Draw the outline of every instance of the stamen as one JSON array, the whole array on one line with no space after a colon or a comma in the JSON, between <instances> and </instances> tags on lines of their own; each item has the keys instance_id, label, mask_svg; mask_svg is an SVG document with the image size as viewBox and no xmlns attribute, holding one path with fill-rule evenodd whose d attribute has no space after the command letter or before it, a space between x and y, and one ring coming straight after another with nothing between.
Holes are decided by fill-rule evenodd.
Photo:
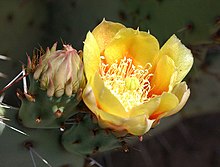
<instances>
[{"instance_id":1,"label":"stamen","mask_svg":"<svg viewBox=\"0 0 220 167\"><path fill-rule=\"evenodd\" d=\"M119 62L117 61L110 66L107 64L103 63L104 61L101 63L100 71L100 75L103 80L105 85L111 92L121 103L125 108L127 112L134 107L144 103L148 101L148 93L151 89L150 83L149 81L150 77L154 74L149 74L149 70L152 66L149 62L145 67L145 68L140 65L136 66L133 64L133 60L131 58L123 57ZM103 60L103 56L100 58Z\"/></svg>"}]
</instances>

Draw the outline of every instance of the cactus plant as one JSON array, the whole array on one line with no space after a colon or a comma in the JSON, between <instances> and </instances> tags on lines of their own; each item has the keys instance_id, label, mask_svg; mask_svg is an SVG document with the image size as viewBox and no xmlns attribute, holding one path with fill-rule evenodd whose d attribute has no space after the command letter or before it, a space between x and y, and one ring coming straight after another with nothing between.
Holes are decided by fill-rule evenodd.
<instances>
[{"instance_id":1,"label":"cactus plant","mask_svg":"<svg viewBox=\"0 0 220 167\"><path fill-rule=\"evenodd\" d=\"M146 1L138 0L131 0L127 1L121 1L119 16L122 21L134 27L139 27L142 29L149 30L152 34L156 35L162 44L172 33L175 33L192 51L195 58L193 69L187 79L187 80L191 81L190 84L192 95L190 99L189 104L185 109L188 112L182 112L181 117L189 117L199 115L203 113L209 113L213 111L218 111L219 99L213 96L219 96L219 92L217 92L219 85L218 76L219 76L218 72L207 72L211 69L204 69L204 64L208 63L205 59L209 58L214 59L216 64L219 64L219 49L220 15L219 11L220 1L216 0L211 1L205 0L200 1L198 0L183 0L185 1L177 0L150 0ZM169 122L165 125L170 125L170 119ZM209 68L213 68L211 63ZM215 69L210 71L220 71ZM209 89L204 89L205 87L209 87ZM209 98L206 97L210 94Z\"/></svg>"},{"instance_id":2,"label":"cactus plant","mask_svg":"<svg viewBox=\"0 0 220 167\"><path fill-rule=\"evenodd\" d=\"M75 154L71 154L67 153L60 143L60 139L62 132L58 128L43 130L45 129L33 129L24 127L18 120L18 108L14 108L3 103L3 96L1 96L0 105L0 132L1 154L0 161L2 167L15 166L15 162L19 166L63 166L82 167L84 163L84 157ZM1 56L1 59L6 59L6 57ZM9 159L13 159L13 161Z\"/></svg>"},{"instance_id":3,"label":"cactus plant","mask_svg":"<svg viewBox=\"0 0 220 167\"><path fill-rule=\"evenodd\" d=\"M85 85L85 80L83 72L83 65L80 57L74 49L69 45L64 45L64 50L56 50L56 42L53 47L45 52L42 51L40 55L34 55L32 61L28 56L28 63L26 70L29 80L29 89L26 89L24 84L24 91L18 90L17 95L22 102L20 108L16 109L1 105L0 112L0 143L8 143L5 145L1 146L1 150L7 150L8 153L0 157L1 165L6 166L12 166L16 161L16 165L29 166L32 164L35 166L62 166L79 167L83 166L85 158L90 155L96 153L118 148L124 145L124 141L119 137L114 136L111 131L101 129L91 114L87 110L84 105L78 105L81 100L82 90ZM11 156L12 151L15 155L14 161L8 161L7 157ZM57 76L65 78L56 80ZM69 67L64 70L63 66ZM88 136L92 136L88 141ZM53 82L53 84L49 83L48 81ZM63 85L62 88L57 86Z\"/></svg>"},{"instance_id":4,"label":"cactus plant","mask_svg":"<svg viewBox=\"0 0 220 167\"><path fill-rule=\"evenodd\" d=\"M46 1L41 0L39 1L25 1L21 0L17 1L16 0L8 1L0 1L1 10L0 23L2 25L0 28L0 37L2 40L0 43L0 54L3 54L11 58L11 61L6 64L1 64L1 72L7 72L8 75L11 76L15 75L15 71L18 71L20 68L20 61L25 62L25 53L33 50L31 49L40 43L43 44L44 39L47 38L46 31L47 31L46 27L48 18ZM4 79L1 84L4 84L9 81L6 79ZM13 67L14 70L7 70Z\"/></svg>"},{"instance_id":5,"label":"cactus plant","mask_svg":"<svg viewBox=\"0 0 220 167\"><path fill-rule=\"evenodd\" d=\"M78 155L75 162L71 163L69 159L69 155L64 158L56 158L57 161L53 161L54 165L59 165L61 161L65 160L68 165L79 166L82 164L82 159L92 154L124 147L128 136L134 136L143 135L163 117L165 112L171 112L166 115L171 115L179 111L188 99L189 93L186 83L182 82L170 92L159 94L151 101L147 102L141 107L134 106L130 112L137 113L132 117L115 116L101 110L101 107L106 107L102 104L110 105L114 98L102 103L102 97L105 101L106 96L101 95L106 92L100 85L100 80L98 80L96 87L101 94L96 103L89 84L91 80L90 76L95 75L92 70L96 70L90 63L89 58L96 58L92 56L100 57L99 52L94 52L95 47L89 47L95 45L91 39L91 32L89 32L86 39L83 56L84 60L84 65L76 50L69 45L64 45L63 50L56 50L56 42L51 49L47 48L46 52L40 49L40 54L35 54L32 59L28 57L28 63L26 69L23 69L23 77L24 91L18 90L17 95L22 102L18 113L11 110L6 112L2 110L1 117L8 119L12 122L7 127L14 127L18 136L16 139L16 147L24 147L18 151L25 151L29 153L33 164L36 166L36 162L34 158L33 154L40 158L45 165L52 166L46 159L51 159L61 154L63 156L69 152ZM166 44L178 47L183 50L182 54L177 54L168 47L159 52L163 56L162 51L168 52L174 59L176 55L180 58L184 55L190 57L184 61L186 70L180 70L179 75L183 78L188 72L193 62L191 53L174 35ZM114 28L117 27L123 31L132 31L118 23L108 22L104 20L93 32L102 44L103 38L97 34L104 30L110 37L114 36ZM2 119L1 136L3 143L9 135L5 127ZM149 37L146 43L146 47L149 40L155 41L154 45L158 45L155 38L149 34L141 33ZM170 102L163 103L169 95L176 100L174 105ZM103 112L104 116L110 120L100 120L100 116L94 111ZM85 89L85 80L83 68L86 64L85 70L89 81ZM91 113L85 105L78 105L83 95L85 104L93 111ZM26 75L29 75L29 89L27 89L26 80ZM129 90L136 91L132 86L127 85ZM136 37L141 32L132 34ZM125 81L131 84L136 84L131 81ZM168 108L163 104L171 104ZM179 45L172 45L174 41ZM129 75L133 72L128 70ZM39 151L44 154L38 154ZM111 28L106 30L106 27ZM98 62L94 60L91 62ZM51 155L50 150L53 152Z\"/></svg>"},{"instance_id":6,"label":"cactus plant","mask_svg":"<svg viewBox=\"0 0 220 167\"><path fill-rule=\"evenodd\" d=\"M121 1L121 9L119 15L124 22L129 23L133 26L139 27L143 29L149 30L154 35L158 36L159 41L163 42L173 33L177 34L185 44L192 45L204 44L211 43L218 40L216 34L219 30L219 11L220 1L214 0L211 2L208 0L202 0L204 1L196 0L193 1L189 0L182 1L180 0L151 0L145 1L137 0L133 0L129 1ZM199 6L196 9L195 6Z\"/></svg>"},{"instance_id":7,"label":"cactus plant","mask_svg":"<svg viewBox=\"0 0 220 167\"><path fill-rule=\"evenodd\" d=\"M71 129L66 130L62 136L62 143L65 149L69 151L70 152L77 153L83 155L88 155L95 154L99 152L102 152L115 149L122 147L124 141L119 138L117 138L110 132L112 131L101 129L98 125L98 124L93 122L93 119L91 119L91 115L87 114L83 113L85 114L79 114L77 118L81 120L77 122L70 128ZM87 137L90 136L89 138Z\"/></svg>"},{"instance_id":8,"label":"cactus plant","mask_svg":"<svg viewBox=\"0 0 220 167\"><path fill-rule=\"evenodd\" d=\"M42 160L41 166L53 166L57 165L82 166L83 158L88 155L95 153L122 147L124 145L127 135L120 136L115 135L114 131L107 129L102 129L95 121L90 112L83 112L89 110L86 108L80 108L79 102L80 104L82 90L85 85L83 75L82 68L79 62L78 53L68 45L64 45L64 49L57 52L55 46L50 50L48 49L39 55L35 55L31 61L29 58L26 70L29 80L29 90L17 91L17 95L21 99L22 103L19 111L12 111L12 109L7 109L8 112L2 111L1 118L3 123L1 126L1 142L4 142L9 139L11 129L8 129L5 122L18 129L15 136L17 142L11 142L12 149L17 148L21 148L18 153L23 156L30 162L25 162L27 165L31 163L37 164L33 158L33 154ZM68 57L72 57L77 56L75 67L80 67L76 69L72 68L67 65L62 66L62 62L68 61ZM75 54L72 56L64 56L64 58L56 59L58 55L67 54L70 52ZM76 80L81 82L73 86L73 78L77 78ZM69 71L73 70L74 72L73 76L69 78ZM6 165L14 164L12 162L2 161ZM59 61L52 61L47 57L51 57ZM132 85L133 81L127 80L128 83ZM2 118L10 119L11 122L8 122ZM81 155L69 154L68 152L80 154ZM27 158L27 153L29 153L30 159ZM68 67L66 72L63 67ZM78 160L72 161L72 157ZM59 73L59 78L55 75ZM20 162L19 157L16 161ZM127 86L132 90L131 86ZM46 160L42 159L41 157L45 158Z\"/></svg>"},{"instance_id":9,"label":"cactus plant","mask_svg":"<svg viewBox=\"0 0 220 167\"><path fill-rule=\"evenodd\" d=\"M45 54L41 55L34 55L32 62L29 57L29 63L27 69L28 73L30 73L30 89L26 92L18 92L18 95L22 102L19 113L19 118L25 126L32 128L57 128L61 127L64 121L71 116L75 114L74 109L80 101L83 87L84 87L85 81L83 73L83 67L82 62L76 51L72 47L68 45L64 45L64 50L60 50L56 51L56 44L50 49L48 48Z\"/></svg>"},{"instance_id":10,"label":"cactus plant","mask_svg":"<svg viewBox=\"0 0 220 167\"><path fill-rule=\"evenodd\" d=\"M84 158L78 155L70 154L64 150L62 146L59 141L60 141L60 135L63 133L58 129L52 129L48 130L38 129L32 129L26 128L20 124L16 118L17 118L18 111L11 109L5 109L1 108L1 115L4 115L5 118L9 119L8 121L4 121L4 123L17 129L25 133L25 135L7 127L0 123L0 127L1 137L0 135L1 151L6 150L2 154L0 158L2 167L14 166L15 164L19 166L31 166L35 165L44 167L49 166L61 167L62 166L79 167L83 166ZM6 142L8 144L2 144Z\"/></svg>"},{"instance_id":11,"label":"cactus plant","mask_svg":"<svg viewBox=\"0 0 220 167\"><path fill-rule=\"evenodd\" d=\"M112 20L118 20L117 12L120 8L119 3L120 1L97 0L95 1L82 0L78 1L70 0L64 1L50 1L50 5L51 17L50 21L53 26L51 27L53 36L52 35L51 41L57 41L61 38L69 43L71 43L77 48L82 48L82 43L88 30L94 27L98 23L105 17ZM81 26L76 26L79 25Z\"/></svg>"}]
</instances>

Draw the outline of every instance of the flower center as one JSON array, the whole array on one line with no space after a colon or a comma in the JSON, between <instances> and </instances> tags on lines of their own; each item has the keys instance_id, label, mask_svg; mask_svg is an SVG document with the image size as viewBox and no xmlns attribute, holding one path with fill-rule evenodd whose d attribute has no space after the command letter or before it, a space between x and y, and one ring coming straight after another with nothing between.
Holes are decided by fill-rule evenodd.
<instances>
[{"instance_id":1,"label":"flower center","mask_svg":"<svg viewBox=\"0 0 220 167\"><path fill-rule=\"evenodd\" d=\"M105 85L111 92L121 103L125 108L127 112L133 108L134 107L144 103L148 101L149 100L148 95L148 93L151 89L149 79L153 74L149 73L149 69L153 66L149 63L145 67L139 66L141 65L136 66L133 64L133 60L130 58L125 57L118 61L117 61L111 65L103 63L104 61L101 64L100 71L100 75ZM102 61L104 58L104 56L101 56Z\"/></svg>"}]
</instances>

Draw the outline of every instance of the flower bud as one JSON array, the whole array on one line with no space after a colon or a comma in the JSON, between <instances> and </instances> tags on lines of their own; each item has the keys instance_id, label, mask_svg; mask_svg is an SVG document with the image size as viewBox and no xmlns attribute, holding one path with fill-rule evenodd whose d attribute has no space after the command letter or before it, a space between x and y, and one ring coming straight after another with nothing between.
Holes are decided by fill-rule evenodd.
<instances>
[{"instance_id":1,"label":"flower bud","mask_svg":"<svg viewBox=\"0 0 220 167\"><path fill-rule=\"evenodd\" d=\"M49 97L53 96L60 97L65 94L68 96L70 96L74 93L78 92L80 89L84 87L85 83L85 79L83 71L83 65L82 61L80 57L75 49L73 49L71 45L63 45L63 50L56 50L57 43L55 43L51 49L47 48L46 53L41 56L40 56L38 64L35 69L34 74L33 76L35 80L39 80L40 85L41 89L46 90L47 90L47 94Z\"/></svg>"}]
</instances>

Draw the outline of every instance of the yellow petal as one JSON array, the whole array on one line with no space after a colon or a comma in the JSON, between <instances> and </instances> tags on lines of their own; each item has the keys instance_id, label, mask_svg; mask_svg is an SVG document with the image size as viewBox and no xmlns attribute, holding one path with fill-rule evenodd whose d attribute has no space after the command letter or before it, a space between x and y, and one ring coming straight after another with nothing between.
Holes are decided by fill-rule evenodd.
<instances>
[{"instance_id":1,"label":"yellow petal","mask_svg":"<svg viewBox=\"0 0 220 167\"><path fill-rule=\"evenodd\" d=\"M124 108L120 102L111 92L108 88L106 88L103 81L98 73L96 73L94 79L92 84L91 82L91 86L93 90L95 97L100 109L101 109L107 113L109 113L113 115L120 116L118 117L124 118L128 117L128 113L126 112Z\"/></svg>"},{"instance_id":2,"label":"yellow petal","mask_svg":"<svg viewBox=\"0 0 220 167\"><path fill-rule=\"evenodd\" d=\"M101 112L100 108L99 110L96 103L96 99L92 90L92 88L88 82L83 92L82 96L83 100L90 110L96 115L97 115L97 118L100 114L99 113Z\"/></svg>"},{"instance_id":3,"label":"yellow petal","mask_svg":"<svg viewBox=\"0 0 220 167\"><path fill-rule=\"evenodd\" d=\"M82 96L85 103L92 112L97 116L99 125L103 128L110 128L116 131L123 131L125 130L134 135L142 135L148 131L151 127L154 120L150 120L146 118L149 117L144 114L134 117L130 118L126 117L120 117L107 112L99 108L98 107L97 105L95 96L91 86L87 83L87 84L86 88L85 88ZM112 109L114 109L114 107L112 104Z\"/></svg>"},{"instance_id":4,"label":"yellow petal","mask_svg":"<svg viewBox=\"0 0 220 167\"><path fill-rule=\"evenodd\" d=\"M84 67L86 76L88 81L89 81L94 74L99 68L100 62L100 51L96 40L91 32L88 32L86 38L85 43L84 41L83 55Z\"/></svg>"},{"instance_id":5,"label":"yellow petal","mask_svg":"<svg viewBox=\"0 0 220 167\"><path fill-rule=\"evenodd\" d=\"M113 40L109 44L106 48L104 54L108 63L111 64L115 62L115 60L116 60L125 56L130 57L133 59L135 64L138 65L138 64L144 66L148 63L152 63L154 57L158 54L159 50L159 45L157 39L148 33L142 31L136 30L134 30L130 28L123 28L116 34Z\"/></svg>"},{"instance_id":6,"label":"yellow petal","mask_svg":"<svg viewBox=\"0 0 220 167\"><path fill-rule=\"evenodd\" d=\"M160 95L164 92L168 91L171 80L172 77L175 71L175 66L173 60L169 57L165 55L163 56L162 56L158 62L154 73L151 82L151 86L152 90L149 93L150 96L154 94L156 95Z\"/></svg>"},{"instance_id":7,"label":"yellow petal","mask_svg":"<svg viewBox=\"0 0 220 167\"><path fill-rule=\"evenodd\" d=\"M125 28L125 26L119 23L115 23L110 21L106 21L104 18L103 21L97 26L95 28L92 32L92 33L94 36L97 42L101 52L103 52L103 51L108 44L119 30L123 28Z\"/></svg>"},{"instance_id":8,"label":"yellow petal","mask_svg":"<svg viewBox=\"0 0 220 167\"><path fill-rule=\"evenodd\" d=\"M108 113L103 113L102 117L99 121L99 125L103 128L110 128L116 131L120 131L121 132L126 131L131 134L136 135L142 135L149 131L152 126L152 125L155 120L153 120L147 119L147 116L143 114L136 117L128 118L120 118L116 116L112 115L110 116L113 121L105 120L105 118L109 118Z\"/></svg>"},{"instance_id":9,"label":"yellow petal","mask_svg":"<svg viewBox=\"0 0 220 167\"><path fill-rule=\"evenodd\" d=\"M99 117L99 116L102 111L100 109L99 110L97 105L96 103L96 99L92 90L92 88L90 84L88 82L83 92L82 96L83 100L90 110L98 117Z\"/></svg>"},{"instance_id":10,"label":"yellow petal","mask_svg":"<svg viewBox=\"0 0 220 167\"><path fill-rule=\"evenodd\" d=\"M181 110L186 103L190 95L190 88L189 90L185 82L181 82L181 83L175 86L172 92L172 93L176 95L176 96L179 100L179 104L172 110L165 115L165 116L169 116L174 114Z\"/></svg>"},{"instance_id":11,"label":"yellow petal","mask_svg":"<svg viewBox=\"0 0 220 167\"><path fill-rule=\"evenodd\" d=\"M164 44L160 51L160 56L166 55L170 57L174 61L175 65L177 68L178 74L176 79L176 83L180 83L182 80L184 78L191 68L193 63L193 57L191 51L183 45L179 39L174 35L172 35L168 41Z\"/></svg>"},{"instance_id":12,"label":"yellow petal","mask_svg":"<svg viewBox=\"0 0 220 167\"><path fill-rule=\"evenodd\" d=\"M147 115L149 117L158 107L160 103L160 101L161 99L157 97L151 99L149 99L151 100L147 102L138 106L132 108L132 110L130 112L130 117L134 117L142 115Z\"/></svg>"},{"instance_id":13,"label":"yellow petal","mask_svg":"<svg viewBox=\"0 0 220 167\"><path fill-rule=\"evenodd\" d=\"M149 131L152 126L152 125L154 121L154 120L147 119L147 117L143 115L142 116L134 117L135 118L130 118L130 119L126 121L125 125L124 125L126 130L130 133L134 135L135 135L139 136L144 134L148 131Z\"/></svg>"},{"instance_id":14,"label":"yellow petal","mask_svg":"<svg viewBox=\"0 0 220 167\"><path fill-rule=\"evenodd\" d=\"M123 118L113 115L104 111L97 106L96 98L92 89L91 85L88 84L88 82L83 92L83 96L82 94L83 100L88 108L95 114L99 121L99 124L104 128L109 128L113 126L119 126L123 124L124 120Z\"/></svg>"},{"instance_id":15,"label":"yellow petal","mask_svg":"<svg viewBox=\"0 0 220 167\"><path fill-rule=\"evenodd\" d=\"M179 105L179 101L178 99L174 94L165 92L165 93L162 94L160 103L159 107L156 110L150 117L150 119L159 119L165 115L163 114L165 114L170 111L177 107L178 103Z\"/></svg>"}]
</instances>

